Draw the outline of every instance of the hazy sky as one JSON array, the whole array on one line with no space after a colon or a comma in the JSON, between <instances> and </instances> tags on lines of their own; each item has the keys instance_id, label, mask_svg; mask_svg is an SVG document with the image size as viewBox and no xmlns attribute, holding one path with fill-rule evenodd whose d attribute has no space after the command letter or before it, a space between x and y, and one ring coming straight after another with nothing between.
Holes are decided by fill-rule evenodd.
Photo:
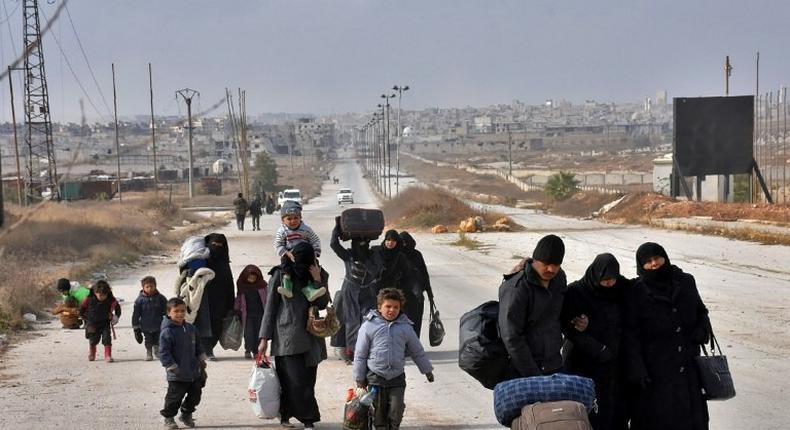
<instances>
[{"instance_id":1,"label":"hazy sky","mask_svg":"<svg viewBox=\"0 0 790 430\"><path fill-rule=\"evenodd\" d=\"M761 51L761 88L775 88L790 81L790 58L787 48L790 37L790 1L700 0L297 0L71 0L68 8L110 108L112 104L111 62L116 64L120 116L148 113L147 62L153 62L156 113L177 114L187 110L175 102L174 90L187 86L201 91L200 107L206 108L222 97L226 87L247 89L248 112L314 112L319 114L370 110L380 101L379 96L395 83L413 87L403 98L405 109L510 103L514 98L536 104L548 98L571 100L636 101L665 88L671 96L718 95L724 92L723 60L729 54L734 67L730 94L754 93L754 52ZM65 13L43 41L54 121L78 119L78 99L84 96L51 36L57 37L82 83L105 119L110 117L84 61ZM0 0L0 53L5 67L13 58L12 39L18 53L22 42L20 0ZM0 94L2 121L9 120L7 81ZM56 6L40 1L44 14L50 17ZM86 102L88 118L98 120L98 113Z\"/></svg>"}]
</instances>

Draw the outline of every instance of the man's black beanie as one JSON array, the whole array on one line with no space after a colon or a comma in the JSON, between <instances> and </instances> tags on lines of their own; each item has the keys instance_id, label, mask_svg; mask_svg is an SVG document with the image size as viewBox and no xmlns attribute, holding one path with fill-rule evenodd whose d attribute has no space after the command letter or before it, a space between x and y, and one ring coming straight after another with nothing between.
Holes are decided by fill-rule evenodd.
<instances>
[{"instance_id":1,"label":"man's black beanie","mask_svg":"<svg viewBox=\"0 0 790 430\"><path fill-rule=\"evenodd\" d=\"M565 249L562 239L555 235L547 235L540 239L533 252L532 258L535 260L540 261L546 264L554 264L561 265L564 257Z\"/></svg>"}]
</instances>

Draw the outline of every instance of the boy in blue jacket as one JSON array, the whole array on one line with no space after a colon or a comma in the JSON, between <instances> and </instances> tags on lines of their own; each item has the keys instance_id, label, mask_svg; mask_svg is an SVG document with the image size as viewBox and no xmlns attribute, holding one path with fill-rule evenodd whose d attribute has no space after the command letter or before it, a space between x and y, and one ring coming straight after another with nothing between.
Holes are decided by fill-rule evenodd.
<instances>
[{"instance_id":1,"label":"boy in blue jacket","mask_svg":"<svg viewBox=\"0 0 790 430\"><path fill-rule=\"evenodd\" d=\"M163 319L160 336L160 361L166 370L168 385L164 407L160 412L165 419L164 424L166 429L178 429L174 418L180 408L181 412L179 420L192 429L195 425L192 415L201 399L202 391L206 381L206 356L199 340L197 329L185 321L187 311L185 302L179 298L171 298L167 303L167 318Z\"/></svg>"},{"instance_id":2,"label":"boy in blue jacket","mask_svg":"<svg viewBox=\"0 0 790 430\"><path fill-rule=\"evenodd\" d=\"M136 342L142 343L144 337L146 352L146 361L151 361L155 358L159 359L159 339L161 326L166 310L167 298L158 292L156 279L152 276L146 276L141 281L141 290L134 304L132 319L132 326L134 331Z\"/></svg>"},{"instance_id":3,"label":"boy in blue jacket","mask_svg":"<svg viewBox=\"0 0 790 430\"><path fill-rule=\"evenodd\" d=\"M377 394L374 404L375 411L374 424L376 429L398 430L400 426L405 408L404 402L406 382L404 367L407 351L421 372L426 375L428 382L434 382L433 368L417 336L412 323L400 310L406 300L403 293L397 288L385 288L380 291L377 297L377 310L372 310L367 314L359 332L354 355L353 375L358 387L365 388L370 385L377 388Z\"/></svg>"}]
</instances>

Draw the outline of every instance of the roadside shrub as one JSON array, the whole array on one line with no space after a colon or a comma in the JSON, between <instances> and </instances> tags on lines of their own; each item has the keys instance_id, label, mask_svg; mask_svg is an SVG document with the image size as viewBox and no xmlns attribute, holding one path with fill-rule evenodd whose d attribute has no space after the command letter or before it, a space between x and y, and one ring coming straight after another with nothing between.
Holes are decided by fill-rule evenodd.
<instances>
[{"instance_id":1,"label":"roadside shrub","mask_svg":"<svg viewBox=\"0 0 790 430\"><path fill-rule=\"evenodd\" d=\"M569 198L578 190L579 180L575 179L575 173L561 171L560 172L551 176L548 180L545 186L545 193L552 199L556 201L562 201Z\"/></svg>"}]
</instances>

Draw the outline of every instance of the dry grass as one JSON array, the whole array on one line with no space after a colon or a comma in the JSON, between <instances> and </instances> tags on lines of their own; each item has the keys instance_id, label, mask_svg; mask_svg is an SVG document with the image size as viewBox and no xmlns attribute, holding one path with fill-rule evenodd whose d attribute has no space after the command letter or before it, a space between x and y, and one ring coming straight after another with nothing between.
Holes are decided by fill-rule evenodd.
<instances>
[{"instance_id":1,"label":"dry grass","mask_svg":"<svg viewBox=\"0 0 790 430\"><path fill-rule=\"evenodd\" d=\"M108 202L84 201L69 203L51 203L29 208L10 207L12 216L18 223L9 225L0 232L0 253L4 267L0 274L0 331L21 326L21 315L26 312L37 312L50 307L56 297L54 282L59 277L79 278L96 269L113 263L130 262L143 255L174 247L188 231L174 232L170 226L181 224L185 217L176 206L168 204L167 200L154 198L150 196L123 202Z\"/></svg>"},{"instance_id":2,"label":"dry grass","mask_svg":"<svg viewBox=\"0 0 790 430\"><path fill-rule=\"evenodd\" d=\"M496 212L482 212L474 209L448 192L435 188L421 188L413 187L401 192L399 196L389 201L385 202L382 209L388 222L400 229L407 228L421 230L429 229L438 224L445 224L451 231L455 230L461 221L470 217L482 216L488 225L494 224L496 220L506 215Z\"/></svg>"},{"instance_id":3,"label":"dry grass","mask_svg":"<svg viewBox=\"0 0 790 430\"><path fill-rule=\"evenodd\" d=\"M599 210L605 205L621 197L620 195L612 195L595 192L591 192L579 191L570 198L563 201L557 201L553 203L549 211L553 214L577 217L589 217L595 212Z\"/></svg>"}]
</instances>

